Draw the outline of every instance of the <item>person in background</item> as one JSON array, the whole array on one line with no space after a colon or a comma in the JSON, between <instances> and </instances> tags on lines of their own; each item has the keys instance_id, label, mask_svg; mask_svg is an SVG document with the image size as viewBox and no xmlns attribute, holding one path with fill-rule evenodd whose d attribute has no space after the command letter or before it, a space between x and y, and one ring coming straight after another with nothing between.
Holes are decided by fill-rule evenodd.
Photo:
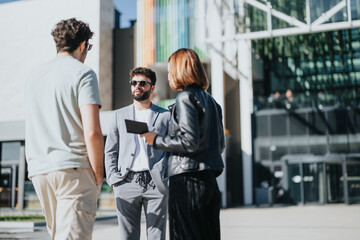
<instances>
[{"instance_id":1,"label":"person in background","mask_svg":"<svg viewBox=\"0 0 360 240\"><path fill-rule=\"evenodd\" d=\"M51 33L56 44L57 56L51 61L34 71L26 81L25 94L26 124L26 157L28 165L28 176L33 184L45 216L48 231L52 239L91 239L97 205L97 201L103 180L103 135L100 127L99 112L101 105L97 77L93 70L83 64L92 46L89 41L94 36L87 23L72 18L58 22Z\"/></svg>"},{"instance_id":2,"label":"person in background","mask_svg":"<svg viewBox=\"0 0 360 240\"><path fill-rule=\"evenodd\" d=\"M130 84L133 100L133 104L115 111L110 126L105 146L105 161L107 181L109 185L113 187L115 197L118 220L120 231L120 239L126 239L133 240L140 239L141 215L141 209L144 207L147 229L147 236L149 240L165 240L166 232L167 208L167 179L164 178L162 173L165 169L163 160L165 155L164 151L155 149L147 144L144 139L138 134L128 133L125 124L125 119L134 120L147 123L148 128L160 134L166 133L170 116L170 112L157 106L151 102L150 97L155 88L156 80L155 72L148 68L139 67L130 71Z\"/></svg>"},{"instance_id":3,"label":"person in background","mask_svg":"<svg viewBox=\"0 0 360 240\"><path fill-rule=\"evenodd\" d=\"M142 135L146 137L147 142L155 148L166 151L170 154L168 160L169 192L169 215L170 239L182 239L186 240L197 239L220 239L220 222L219 218L221 195L215 178L222 173L224 166L221 155L224 149L224 132L222 120L222 109L210 95L205 91L209 84L206 74L197 54L192 49L179 49L171 55L168 61L168 78L170 87L174 90L179 91L174 105L170 107L171 111L171 118L168 134L149 132Z\"/></svg>"}]
</instances>

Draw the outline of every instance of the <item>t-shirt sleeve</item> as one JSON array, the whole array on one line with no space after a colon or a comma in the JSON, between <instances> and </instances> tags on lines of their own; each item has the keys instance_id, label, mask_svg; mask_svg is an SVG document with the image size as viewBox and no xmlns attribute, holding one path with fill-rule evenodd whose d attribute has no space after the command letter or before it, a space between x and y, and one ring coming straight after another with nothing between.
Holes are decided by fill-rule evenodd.
<instances>
[{"instance_id":1,"label":"t-shirt sleeve","mask_svg":"<svg viewBox=\"0 0 360 240\"><path fill-rule=\"evenodd\" d=\"M82 76L80 80L79 88L78 107L89 104L96 104L100 106L101 108L101 103L99 89L96 73L92 71L89 71L82 75Z\"/></svg>"}]
</instances>

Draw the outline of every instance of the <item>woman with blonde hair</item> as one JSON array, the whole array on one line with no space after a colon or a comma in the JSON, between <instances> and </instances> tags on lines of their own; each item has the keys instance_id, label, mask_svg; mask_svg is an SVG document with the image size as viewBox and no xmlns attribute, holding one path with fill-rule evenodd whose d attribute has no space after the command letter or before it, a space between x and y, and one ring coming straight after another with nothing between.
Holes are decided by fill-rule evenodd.
<instances>
[{"instance_id":1,"label":"woman with blonde hair","mask_svg":"<svg viewBox=\"0 0 360 240\"><path fill-rule=\"evenodd\" d=\"M167 175L169 179L169 213L170 239L184 239L188 240L195 239L220 239L220 224L219 217L221 196L216 180L223 170L224 166L220 153L224 150L224 134L222 120L222 112L221 108L206 90L209 84L205 71L197 54L192 49L179 49L171 55L168 61L168 78L170 87L176 91L180 91L176 98L175 104L169 107L172 114L167 135L160 135L154 132L143 134L149 144L168 153L168 170Z\"/></svg>"}]
</instances>

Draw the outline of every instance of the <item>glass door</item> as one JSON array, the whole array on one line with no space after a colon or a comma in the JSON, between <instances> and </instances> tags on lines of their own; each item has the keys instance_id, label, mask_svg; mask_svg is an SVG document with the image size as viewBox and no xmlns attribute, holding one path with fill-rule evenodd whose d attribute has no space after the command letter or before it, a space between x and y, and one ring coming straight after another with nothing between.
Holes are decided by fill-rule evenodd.
<instances>
[{"instance_id":1,"label":"glass door","mask_svg":"<svg viewBox=\"0 0 360 240\"><path fill-rule=\"evenodd\" d=\"M349 197L349 203L351 204L356 203L360 203L360 161L348 161L346 162L347 166L346 165L347 173L348 191Z\"/></svg>"},{"instance_id":2,"label":"glass door","mask_svg":"<svg viewBox=\"0 0 360 240\"><path fill-rule=\"evenodd\" d=\"M326 181L327 199L327 203L344 203L344 196L343 179L342 164L341 162L338 162L334 163L326 163Z\"/></svg>"},{"instance_id":3,"label":"glass door","mask_svg":"<svg viewBox=\"0 0 360 240\"><path fill-rule=\"evenodd\" d=\"M303 164L303 178L302 178L304 186L304 202L307 203L324 203L324 176L323 163L305 163L307 164Z\"/></svg>"},{"instance_id":4,"label":"glass door","mask_svg":"<svg viewBox=\"0 0 360 240\"><path fill-rule=\"evenodd\" d=\"M17 196L16 191L16 185L17 187L16 180L17 182L16 173L16 167L10 166L2 166L0 170L1 175L0 176L0 207L9 208L14 208Z\"/></svg>"},{"instance_id":5,"label":"glass door","mask_svg":"<svg viewBox=\"0 0 360 240\"><path fill-rule=\"evenodd\" d=\"M302 177L301 177L299 164L289 164L288 167L288 173L289 179L288 177L289 195L289 201L292 203L300 203L302 202L301 185Z\"/></svg>"},{"instance_id":6,"label":"glass door","mask_svg":"<svg viewBox=\"0 0 360 240\"><path fill-rule=\"evenodd\" d=\"M0 150L0 207L12 208L16 207L17 200L18 184L18 171L20 160L20 152L21 142L0 142L1 145Z\"/></svg>"}]
</instances>

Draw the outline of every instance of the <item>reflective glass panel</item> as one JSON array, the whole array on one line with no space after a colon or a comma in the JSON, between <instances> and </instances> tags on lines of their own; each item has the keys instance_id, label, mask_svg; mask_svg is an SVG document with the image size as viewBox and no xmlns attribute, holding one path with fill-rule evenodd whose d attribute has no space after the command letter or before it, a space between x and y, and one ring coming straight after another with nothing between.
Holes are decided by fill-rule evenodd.
<instances>
[{"instance_id":1,"label":"reflective glass panel","mask_svg":"<svg viewBox=\"0 0 360 240\"><path fill-rule=\"evenodd\" d=\"M301 201L301 185L300 187L301 179L299 165L297 164L292 164L288 165L289 189L289 201L292 203L300 203Z\"/></svg>"},{"instance_id":2,"label":"reflective glass panel","mask_svg":"<svg viewBox=\"0 0 360 240\"><path fill-rule=\"evenodd\" d=\"M342 163L327 163L326 166L326 171L327 191L327 202L330 203L343 203L344 201L344 195L342 167Z\"/></svg>"},{"instance_id":3,"label":"reflective glass panel","mask_svg":"<svg viewBox=\"0 0 360 240\"><path fill-rule=\"evenodd\" d=\"M20 156L20 146L21 146L20 142L2 142L1 155L1 159L2 161L7 160L19 160Z\"/></svg>"},{"instance_id":4,"label":"reflective glass panel","mask_svg":"<svg viewBox=\"0 0 360 240\"><path fill-rule=\"evenodd\" d=\"M312 163L310 164L303 164L303 179L302 177L304 184L304 193L305 203L324 203L324 177L323 164L321 163Z\"/></svg>"},{"instance_id":5,"label":"reflective glass panel","mask_svg":"<svg viewBox=\"0 0 360 240\"><path fill-rule=\"evenodd\" d=\"M348 161L347 164L348 185L349 199L349 203L360 203L360 161Z\"/></svg>"}]
</instances>

